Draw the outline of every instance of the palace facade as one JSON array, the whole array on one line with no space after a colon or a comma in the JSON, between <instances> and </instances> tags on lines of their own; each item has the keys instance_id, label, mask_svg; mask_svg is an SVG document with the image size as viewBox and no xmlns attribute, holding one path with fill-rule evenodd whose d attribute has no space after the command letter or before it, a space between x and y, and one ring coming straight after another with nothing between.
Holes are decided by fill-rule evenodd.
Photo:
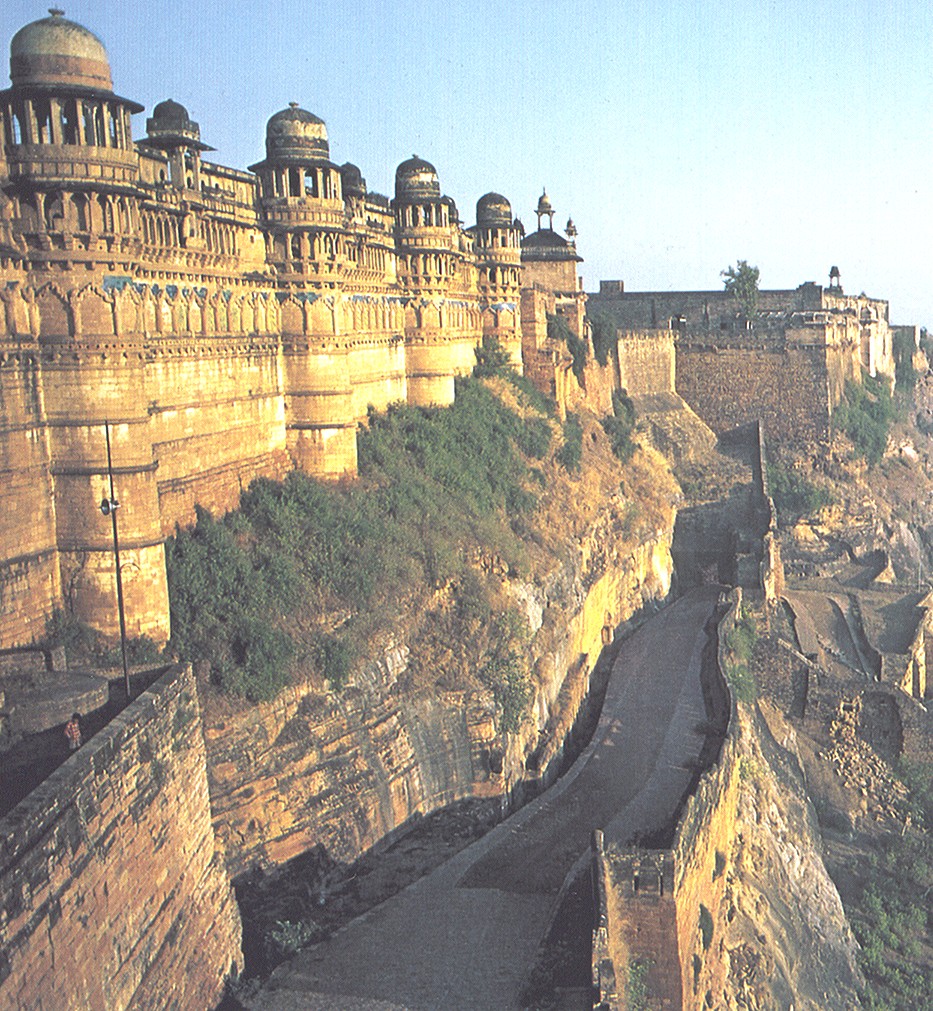
<instances>
[{"instance_id":1,"label":"palace facade","mask_svg":"<svg viewBox=\"0 0 933 1011\"><path fill-rule=\"evenodd\" d=\"M133 141L131 117L144 107L114 92L107 52L96 35L55 11L20 30L11 41L11 87L0 93L0 293L4 325L0 342L0 458L4 504L0 520L0 648L41 638L49 615L61 607L108 634L117 632L111 525L99 506L109 493L106 432L109 427L121 541L128 632L164 641L170 633L163 543L177 525L192 521L195 504L226 512L256 475L279 477L294 467L326 479L356 475L356 432L371 406L451 404L456 376L469 373L482 340L496 338L519 368L546 386L559 352L546 346L546 315L560 312L582 336L584 300L570 222L567 240L553 231L553 209L545 194L538 205L538 231L526 236L506 197L488 192L476 205L476 224L466 228L431 163L415 156L398 166L393 199L369 191L359 167L332 163L325 122L293 103L268 119L264 158L246 171L211 163L199 128L182 105L168 99L154 106L143 138Z\"/></svg>"}]
</instances>

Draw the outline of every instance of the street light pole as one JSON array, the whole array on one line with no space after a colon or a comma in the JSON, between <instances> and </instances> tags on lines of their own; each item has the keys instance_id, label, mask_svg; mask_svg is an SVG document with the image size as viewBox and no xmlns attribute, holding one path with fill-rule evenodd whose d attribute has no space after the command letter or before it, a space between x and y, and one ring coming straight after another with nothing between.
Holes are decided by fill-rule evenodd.
<instances>
[{"instance_id":1,"label":"street light pole","mask_svg":"<svg viewBox=\"0 0 933 1011\"><path fill-rule=\"evenodd\" d=\"M104 498L100 504L100 509L104 516L109 515L111 519L116 576L117 599L118 607L124 680L127 699L131 698L130 681L128 667L124 603L116 511L121 504L115 499L109 421L105 421L105 432L109 486L109 498Z\"/></svg>"}]
</instances>

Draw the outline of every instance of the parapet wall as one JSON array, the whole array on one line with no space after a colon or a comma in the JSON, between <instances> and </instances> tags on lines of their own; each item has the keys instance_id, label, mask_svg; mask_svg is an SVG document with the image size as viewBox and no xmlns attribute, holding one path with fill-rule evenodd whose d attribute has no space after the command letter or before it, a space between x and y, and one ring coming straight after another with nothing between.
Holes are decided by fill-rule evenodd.
<instances>
[{"instance_id":1,"label":"parapet wall","mask_svg":"<svg viewBox=\"0 0 933 1011\"><path fill-rule=\"evenodd\" d=\"M672 847L666 850L636 850L617 847L597 832L594 839L594 871L597 906L593 948L593 978L604 1010L627 1011L626 988L633 966L642 966L649 998L674 1011L699 1005L698 994L720 991L726 968L714 939L714 914L720 907L725 885L724 860L730 849L738 792L738 730L734 702L723 674L723 645L735 624L742 593L736 588L722 602L723 611L718 623L716 653L707 657L707 708L729 714L728 727L720 751L685 802L679 818Z\"/></svg>"},{"instance_id":2,"label":"parapet wall","mask_svg":"<svg viewBox=\"0 0 933 1011\"><path fill-rule=\"evenodd\" d=\"M68 760L0 822L0 1004L6 1007L133 1008L205 1008L214 1006L222 994L225 975L241 966L239 913L212 830L199 705L190 667L175 666Z\"/></svg>"}]
</instances>

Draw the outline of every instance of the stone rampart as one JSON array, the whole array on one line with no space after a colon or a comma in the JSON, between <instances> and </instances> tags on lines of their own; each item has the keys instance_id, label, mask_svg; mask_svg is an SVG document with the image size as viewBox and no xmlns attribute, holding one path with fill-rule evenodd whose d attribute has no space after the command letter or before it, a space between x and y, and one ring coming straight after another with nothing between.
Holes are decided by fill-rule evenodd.
<instances>
[{"instance_id":1,"label":"stone rampart","mask_svg":"<svg viewBox=\"0 0 933 1011\"><path fill-rule=\"evenodd\" d=\"M700 1005L696 995L719 988L726 971L716 940L716 912L720 907L725 885L724 862L730 846L737 799L738 771L737 751L738 731L734 702L723 674L724 643L735 624L742 593L734 589L722 604L714 650L708 650L703 662L710 725L729 723L724 737L708 736L707 768L682 806L671 849L648 850L620 848L597 833L593 841L597 905L593 952L593 975L603 1009L627 1010L626 988L634 972L642 971L648 994L664 1008L679 1009Z\"/></svg>"},{"instance_id":2,"label":"stone rampart","mask_svg":"<svg viewBox=\"0 0 933 1011\"><path fill-rule=\"evenodd\" d=\"M721 433L761 419L771 439L793 443L822 441L828 437L830 420L829 373L826 348L806 347L774 349L723 349L679 341L677 348L677 391L715 432Z\"/></svg>"},{"instance_id":3,"label":"stone rampart","mask_svg":"<svg viewBox=\"0 0 933 1011\"><path fill-rule=\"evenodd\" d=\"M190 667L170 667L157 682L79 750L0 822L0 1004L7 1007L134 1008L201 1008L213 1006L221 996L225 976L241 964L239 915L212 829L199 705Z\"/></svg>"},{"instance_id":4,"label":"stone rampart","mask_svg":"<svg viewBox=\"0 0 933 1011\"><path fill-rule=\"evenodd\" d=\"M669 330L625 330L618 333L618 350L620 386L631 397L675 392L675 360L674 333Z\"/></svg>"}]
</instances>

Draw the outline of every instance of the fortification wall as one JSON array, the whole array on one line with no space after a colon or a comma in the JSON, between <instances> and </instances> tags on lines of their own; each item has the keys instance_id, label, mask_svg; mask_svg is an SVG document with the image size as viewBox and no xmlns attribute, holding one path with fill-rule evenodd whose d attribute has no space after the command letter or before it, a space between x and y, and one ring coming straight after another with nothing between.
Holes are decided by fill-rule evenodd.
<instances>
[{"instance_id":1,"label":"fortification wall","mask_svg":"<svg viewBox=\"0 0 933 1011\"><path fill-rule=\"evenodd\" d=\"M240 492L257 476L282 477L291 466L287 451L280 346L274 337L260 339L243 336L240 340L227 338L171 339L151 344L145 371L146 397L149 415L148 435L156 462L161 532L171 536L176 526L193 523L195 503L221 515L238 505Z\"/></svg>"},{"instance_id":2,"label":"fortification wall","mask_svg":"<svg viewBox=\"0 0 933 1011\"><path fill-rule=\"evenodd\" d=\"M704 659L708 710L713 722L729 723L720 751L687 799L679 817L672 847L667 850L636 850L620 848L598 833L594 841L594 870L598 907L593 949L594 978L607 1008L626 1009L625 987L634 966L641 965L650 998L672 1009L700 1006L705 992L720 992L727 968L716 933L725 885L725 859L731 849L738 790L737 725L733 700L723 675L723 643L734 625L742 593L733 589L718 626L715 652L708 650Z\"/></svg>"},{"instance_id":3,"label":"fortification wall","mask_svg":"<svg viewBox=\"0 0 933 1011\"><path fill-rule=\"evenodd\" d=\"M0 568L0 646L30 642L44 633L46 621L62 601L48 440L46 436L38 362L34 353L12 347L0 351L0 482L3 488L4 503L0 513L0 543L5 563Z\"/></svg>"},{"instance_id":4,"label":"fortification wall","mask_svg":"<svg viewBox=\"0 0 933 1011\"><path fill-rule=\"evenodd\" d=\"M762 419L769 438L795 443L818 441L828 437L830 416L829 376L826 350L819 347L720 349L680 341L676 353L676 391L717 434Z\"/></svg>"},{"instance_id":5,"label":"fortification wall","mask_svg":"<svg viewBox=\"0 0 933 1011\"><path fill-rule=\"evenodd\" d=\"M620 385L630 397L675 392L675 362L674 333L669 330L656 330L640 331L628 330L619 333L618 350Z\"/></svg>"},{"instance_id":6,"label":"fortification wall","mask_svg":"<svg viewBox=\"0 0 933 1011\"><path fill-rule=\"evenodd\" d=\"M200 715L191 668L173 667L0 822L0 1005L18 1007L122 1008L211 1008L221 996L225 975L241 963L239 914L212 831Z\"/></svg>"}]
</instances>

